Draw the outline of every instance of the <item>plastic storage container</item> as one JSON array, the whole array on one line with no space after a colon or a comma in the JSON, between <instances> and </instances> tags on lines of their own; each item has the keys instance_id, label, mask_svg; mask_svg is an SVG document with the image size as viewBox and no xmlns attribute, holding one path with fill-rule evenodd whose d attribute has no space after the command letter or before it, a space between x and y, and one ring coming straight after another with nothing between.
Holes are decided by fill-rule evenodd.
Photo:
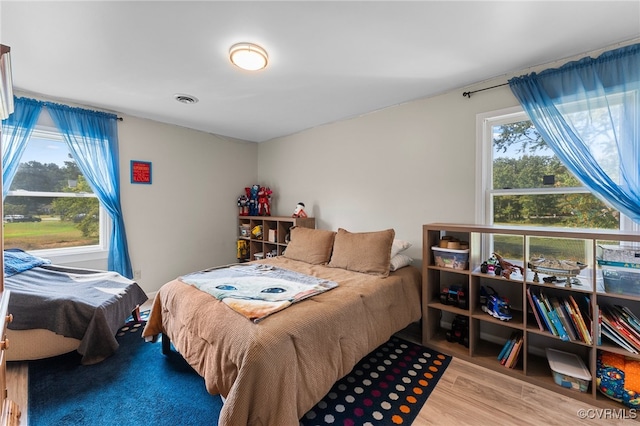
<instances>
[{"instance_id":1,"label":"plastic storage container","mask_svg":"<svg viewBox=\"0 0 640 426\"><path fill-rule=\"evenodd\" d=\"M640 264L640 248L612 245L599 245L598 256L604 261L636 264Z\"/></svg>"},{"instance_id":2,"label":"plastic storage container","mask_svg":"<svg viewBox=\"0 0 640 426\"><path fill-rule=\"evenodd\" d=\"M640 295L640 264L623 264L627 266L623 266L618 262L614 262L598 260L598 264L601 265L605 291L609 293L632 295Z\"/></svg>"},{"instance_id":3,"label":"plastic storage container","mask_svg":"<svg viewBox=\"0 0 640 426\"><path fill-rule=\"evenodd\" d=\"M453 249L441 248L437 246L432 247L434 257L435 265L439 267L456 269L457 270L464 270L468 269L468 263L469 249Z\"/></svg>"},{"instance_id":4,"label":"plastic storage container","mask_svg":"<svg viewBox=\"0 0 640 426\"><path fill-rule=\"evenodd\" d=\"M587 392L591 379L591 375L584 363L576 354L565 352L549 348L546 348L546 353L549 365L552 371L555 383L563 387L578 390L581 392Z\"/></svg>"}]
</instances>

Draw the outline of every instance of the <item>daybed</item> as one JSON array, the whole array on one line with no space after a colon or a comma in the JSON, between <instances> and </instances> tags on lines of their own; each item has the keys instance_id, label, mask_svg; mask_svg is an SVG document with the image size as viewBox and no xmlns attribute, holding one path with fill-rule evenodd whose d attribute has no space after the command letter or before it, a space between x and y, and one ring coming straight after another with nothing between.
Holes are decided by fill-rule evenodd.
<instances>
[{"instance_id":1,"label":"daybed","mask_svg":"<svg viewBox=\"0 0 640 426\"><path fill-rule=\"evenodd\" d=\"M81 363L92 364L102 361L118 348L116 333L126 320L148 297L137 283L115 272L50 265L49 261L26 253L20 250L5 250L5 289L10 290L9 311L13 316L13 320L8 326L7 337L11 343L11 348L7 353L9 361L40 359L77 350L82 356Z\"/></svg>"},{"instance_id":2,"label":"daybed","mask_svg":"<svg viewBox=\"0 0 640 426\"><path fill-rule=\"evenodd\" d=\"M218 425L297 425L300 418L325 396L335 382L350 372L357 362L397 332L421 318L420 289L421 276L417 268L408 266L389 273L394 230L366 233L350 233L342 229L337 232L302 228L292 228L291 241L283 256L252 262L301 273L335 282L338 286L290 306L259 321L251 321L208 293L177 279L165 284L157 293L143 336L153 338L160 334L171 340L175 348L204 379L208 393L221 395L225 399ZM163 340L163 351L168 347L167 341Z\"/></svg>"}]
</instances>

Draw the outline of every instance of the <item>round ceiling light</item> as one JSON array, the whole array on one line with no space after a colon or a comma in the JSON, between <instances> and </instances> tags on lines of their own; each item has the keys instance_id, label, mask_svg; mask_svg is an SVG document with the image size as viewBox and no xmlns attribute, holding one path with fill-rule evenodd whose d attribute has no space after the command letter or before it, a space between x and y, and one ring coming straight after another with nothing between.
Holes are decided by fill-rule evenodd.
<instances>
[{"instance_id":1,"label":"round ceiling light","mask_svg":"<svg viewBox=\"0 0 640 426\"><path fill-rule=\"evenodd\" d=\"M251 43L237 43L230 48L229 52L229 56L232 63L240 68L251 71L256 71L265 68L268 62L268 56L266 51L259 46Z\"/></svg>"}]
</instances>

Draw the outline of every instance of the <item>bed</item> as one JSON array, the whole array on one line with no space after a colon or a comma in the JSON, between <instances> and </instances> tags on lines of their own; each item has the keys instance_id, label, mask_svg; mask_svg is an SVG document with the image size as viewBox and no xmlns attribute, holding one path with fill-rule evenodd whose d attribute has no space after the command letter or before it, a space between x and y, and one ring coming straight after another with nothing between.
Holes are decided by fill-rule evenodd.
<instances>
[{"instance_id":1,"label":"bed","mask_svg":"<svg viewBox=\"0 0 640 426\"><path fill-rule=\"evenodd\" d=\"M208 393L221 395L225 401L219 417L219 425L297 425L301 417L325 396L335 382L350 372L357 362L395 333L421 318L421 275L416 267L406 266L390 272L395 239L393 230L354 234L340 228L337 232L293 227L291 231L291 241L283 256L251 262L289 270L338 283L337 287L289 306L260 320L251 320L235 311L222 301L180 279L173 280L162 286L154 300L149 319L142 335L150 339L163 335L163 350L167 350L169 338L174 347L203 378Z\"/></svg>"},{"instance_id":2,"label":"bed","mask_svg":"<svg viewBox=\"0 0 640 426\"><path fill-rule=\"evenodd\" d=\"M20 250L5 250L5 289L10 290L9 311L13 316L13 320L8 326L7 337L11 342L11 350L7 351L9 361L40 359L76 350L82 355L81 362L86 365L100 362L117 350L118 345L115 334L129 316L149 298L138 284L115 272L52 265L48 260L30 255Z\"/></svg>"}]
</instances>

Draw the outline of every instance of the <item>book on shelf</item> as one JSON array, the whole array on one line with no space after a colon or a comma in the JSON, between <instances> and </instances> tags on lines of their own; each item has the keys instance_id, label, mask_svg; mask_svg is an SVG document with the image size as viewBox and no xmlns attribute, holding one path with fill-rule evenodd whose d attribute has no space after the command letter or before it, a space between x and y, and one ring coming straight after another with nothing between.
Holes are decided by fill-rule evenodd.
<instances>
[{"instance_id":1,"label":"book on shelf","mask_svg":"<svg viewBox=\"0 0 640 426\"><path fill-rule=\"evenodd\" d=\"M572 322L560 301L557 297L551 297L550 302L554 309L562 325L569 340L574 341L578 340L577 336L573 327Z\"/></svg>"},{"instance_id":2,"label":"book on shelf","mask_svg":"<svg viewBox=\"0 0 640 426\"><path fill-rule=\"evenodd\" d=\"M569 295L569 309L571 309L577 328L580 332L581 337L583 342L591 345L593 341L590 330L585 321L581 310L573 295Z\"/></svg>"},{"instance_id":3,"label":"book on shelf","mask_svg":"<svg viewBox=\"0 0 640 426\"><path fill-rule=\"evenodd\" d=\"M532 294L532 297L539 311L540 315L544 322L548 331L552 333L553 335L557 336L558 334L550 320L546 306L540 299L536 294Z\"/></svg>"},{"instance_id":4,"label":"book on shelf","mask_svg":"<svg viewBox=\"0 0 640 426\"><path fill-rule=\"evenodd\" d=\"M541 300L545 306L547 310L547 315L549 319L556 331L556 336L560 337L561 340L566 341L570 340L568 335L561 321L558 314L552 304L549 298L540 291L539 295Z\"/></svg>"},{"instance_id":5,"label":"book on shelf","mask_svg":"<svg viewBox=\"0 0 640 426\"><path fill-rule=\"evenodd\" d=\"M540 331L544 331L545 329L542 322L540 318L539 311L538 307L536 306L536 302L534 302L530 287L528 287L526 291L527 293L527 298L528 300L534 315Z\"/></svg>"},{"instance_id":6,"label":"book on shelf","mask_svg":"<svg viewBox=\"0 0 640 426\"><path fill-rule=\"evenodd\" d=\"M505 366L509 368L513 368L516 366L522 345L523 345L523 337L520 333L512 349L506 362L505 361Z\"/></svg>"},{"instance_id":7,"label":"book on shelf","mask_svg":"<svg viewBox=\"0 0 640 426\"><path fill-rule=\"evenodd\" d=\"M523 336L521 332L514 331L504 345L497 358L504 367L513 368L517 365L518 357L522 347L523 343Z\"/></svg>"},{"instance_id":8,"label":"book on shelf","mask_svg":"<svg viewBox=\"0 0 640 426\"><path fill-rule=\"evenodd\" d=\"M589 318L588 311L590 306L588 297L586 298L587 306L587 310L581 308L572 294L567 297L557 296L547 296L541 289L536 293L531 288L527 288L527 297L536 315L536 321L539 327L542 331L547 330L564 341L580 341L587 344L592 344L592 339L589 320L589 327L585 318Z\"/></svg>"},{"instance_id":9,"label":"book on shelf","mask_svg":"<svg viewBox=\"0 0 640 426\"><path fill-rule=\"evenodd\" d=\"M631 346L624 340L620 338L618 334L611 330L608 325L603 324L602 330L601 331L602 335L606 337L611 341L626 350L630 352L636 354L640 354L637 350Z\"/></svg>"},{"instance_id":10,"label":"book on shelf","mask_svg":"<svg viewBox=\"0 0 640 426\"><path fill-rule=\"evenodd\" d=\"M506 342L499 354L497 359L499 360L502 365L505 362L515 342L517 336L517 332L514 331L511 335L511 336Z\"/></svg>"},{"instance_id":11,"label":"book on shelf","mask_svg":"<svg viewBox=\"0 0 640 426\"><path fill-rule=\"evenodd\" d=\"M602 321L602 330L604 335L627 350L636 354L640 352L640 333L630 324L629 324L626 316L620 314L620 312L614 308L606 306L600 306L600 313Z\"/></svg>"}]
</instances>

